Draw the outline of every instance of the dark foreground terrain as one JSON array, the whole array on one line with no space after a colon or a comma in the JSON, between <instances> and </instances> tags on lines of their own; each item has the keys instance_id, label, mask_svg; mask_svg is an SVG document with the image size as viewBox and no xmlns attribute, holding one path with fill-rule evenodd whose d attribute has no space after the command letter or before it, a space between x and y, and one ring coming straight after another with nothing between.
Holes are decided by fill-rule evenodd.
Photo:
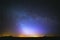
<instances>
[{"instance_id":1,"label":"dark foreground terrain","mask_svg":"<svg viewBox=\"0 0 60 40\"><path fill-rule=\"evenodd\" d=\"M8 37L0 37L0 40L21 40L19 39L23 40L21 39L25 40L23 39L27 40L26 39L30 40L28 39L40 40L60 40L60 37L14 37L10 36Z\"/></svg>"}]
</instances>

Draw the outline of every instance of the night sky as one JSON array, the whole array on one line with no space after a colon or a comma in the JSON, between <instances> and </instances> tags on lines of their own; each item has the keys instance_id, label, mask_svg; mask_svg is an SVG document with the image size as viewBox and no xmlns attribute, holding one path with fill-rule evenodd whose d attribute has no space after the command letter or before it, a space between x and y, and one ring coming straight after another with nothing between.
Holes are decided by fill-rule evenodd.
<instances>
[{"instance_id":1,"label":"night sky","mask_svg":"<svg viewBox=\"0 0 60 40\"><path fill-rule=\"evenodd\" d=\"M42 1L41 0L40 1L39 0L14 0L14 1L13 0L2 0L2 1L0 1L0 13L1 15L0 16L1 18L0 18L0 34L5 33L5 32L10 32L10 33L19 33L21 31L21 29L24 29L27 28L28 31L28 27L31 28L35 29L35 32L38 29L39 33L44 33L44 34L56 34L56 35L59 35L60 34L60 31L59 30L60 30L60 14L59 13L60 13L59 9L60 10L60 7L59 6L60 6L60 4L58 0L50 0L49 2L48 0L42 0ZM32 29L29 29L32 30ZM35 28L36 28L36 29Z\"/></svg>"}]
</instances>

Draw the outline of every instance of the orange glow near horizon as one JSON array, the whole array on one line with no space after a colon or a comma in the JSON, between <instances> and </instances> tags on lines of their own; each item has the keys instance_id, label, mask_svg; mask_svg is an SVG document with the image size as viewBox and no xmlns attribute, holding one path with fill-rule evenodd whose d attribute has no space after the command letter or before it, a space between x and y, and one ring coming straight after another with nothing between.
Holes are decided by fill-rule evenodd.
<instances>
[{"instance_id":1,"label":"orange glow near horizon","mask_svg":"<svg viewBox=\"0 0 60 40\"><path fill-rule=\"evenodd\" d=\"M44 35L32 34L27 34L29 35L25 34L20 34L16 35L12 34L4 34L0 35L0 37L8 36L17 37L44 37Z\"/></svg>"},{"instance_id":2,"label":"orange glow near horizon","mask_svg":"<svg viewBox=\"0 0 60 40\"><path fill-rule=\"evenodd\" d=\"M5 36L9 37L7 36L18 37L41 37L48 36L52 36L54 35L49 35L39 34L35 33L31 34L20 33L20 34L8 33L2 33L4 34L0 34L0 37L5 37Z\"/></svg>"},{"instance_id":3,"label":"orange glow near horizon","mask_svg":"<svg viewBox=\"0 0 60 40\"><path fill-rule=\"evenodd\" d=\"M44 37L44 35L32 34L27 34L29 35L23 34L21 34L17 37Z\"/></svg>"}]
</instances>

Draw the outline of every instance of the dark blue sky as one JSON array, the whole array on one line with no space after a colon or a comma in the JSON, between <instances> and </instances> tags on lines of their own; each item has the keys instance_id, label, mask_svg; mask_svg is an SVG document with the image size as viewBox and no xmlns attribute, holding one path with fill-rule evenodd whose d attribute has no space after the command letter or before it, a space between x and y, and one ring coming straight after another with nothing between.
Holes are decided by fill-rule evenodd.
<instances>
[{"instance_id":1,"label":"dark blue sky","mask_svg":"<svg viewBox=\"0 0 60 40\"><path fill-rule=\"evenodd\" d=\"M15 0L14 1L12 0L12 1L10 0L10 1L4 0L0 2L1 5L0 4L1 12L0 13L1 13L1 27L0 27L0 30L1 32L5 32L6 29L9 29L11 31L11 28L13 30L14 27L14 31L16 27L16 23L20 22L21 20L25 20L27 18L28 20L30 20L29 18L31 18L31 20L35 20L37 17L39 21L40 22L40 19L45 21L45 24L44 24L44 22L42 21L44 25L48 25L51 26L50 28L50 31L52 29L53 31L51 31L57 34L58 33L59 34L60 32L58 31L58 28L60 28L60 25L59 24L60 24L60 19L59 19L59 16L60 16L59 12L60 8L59 8L59 3L58 0L54 0L52 1L52 0L49 1L48 0L42 0L42 1L39 1L39 0L17 0L16 1ZM48 21L46 22L46 19L48 19ZM46 27L48 29L49 27ZM4 30L2 30L3 28ZM32 19L32 18L34 18ZM46 24L46 23L48 23ZM53 23L51 24L51 23ZM32 18L31 17L32 17ZM19 21L20 20L20 21ZM26 20L27 21L27 20ZM35 22L36 22L36 21ZM41 23L40 23L41 24ZM9 26L9 27L8 27ZM53 27L52 26L53 26ZM17 30L17 29L16 29ZM54 29L54 30L53 29ZM56 29L56 30L55 29Z\"/></svg>"}]
</instances>

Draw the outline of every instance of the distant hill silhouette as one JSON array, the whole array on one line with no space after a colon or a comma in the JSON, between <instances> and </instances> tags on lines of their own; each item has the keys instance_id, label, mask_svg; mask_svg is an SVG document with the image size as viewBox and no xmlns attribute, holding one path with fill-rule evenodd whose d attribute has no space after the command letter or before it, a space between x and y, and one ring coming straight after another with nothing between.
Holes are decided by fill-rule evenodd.
<instances>
[{"instance_id":1,"label":"distant hill silhouette","mask_svg":"<svg viewBox=\"0 0 60 40\"><path fill-rule=\"evenodd\" d=\"M40 37L17 37L7 36L3 36L5 37L0 37L0 40L4 40L11 39L15 40L20 39L37 39L35 40L39 39L43 39L46 40L44 39L49 40L60 40L60 37L46 37L48 36Z\"/></svg>"}]
</instances>

